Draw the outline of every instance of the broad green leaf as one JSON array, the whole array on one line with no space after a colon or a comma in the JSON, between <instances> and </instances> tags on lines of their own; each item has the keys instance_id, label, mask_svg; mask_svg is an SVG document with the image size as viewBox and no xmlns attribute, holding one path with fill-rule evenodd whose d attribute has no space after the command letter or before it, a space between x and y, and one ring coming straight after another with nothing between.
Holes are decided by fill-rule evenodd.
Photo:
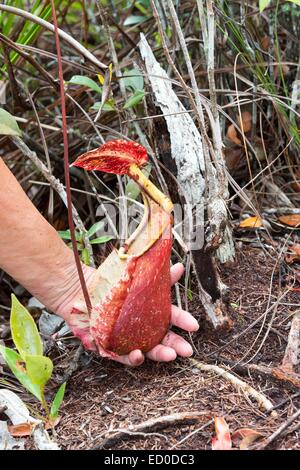
<instances>
[{"instance_id":1,"label":"broad green leaf","mask_svg":"<svg viewBox=\"0 0 300 470\"><path fill-rule=\"evenodd\" d=\"M57 232L60 237L60 238L68 240L71 240L71 235L70 230L66 230L64 231L59 231Z\"/></svg>"},{"instance_id":2,"label":"broad green leaf","mask_svg":"<svg viewBox=\"0 0 300 470\"><path fill-rule=\"evenodd\" d=\"M99 221L97 222L91 226L87 233L88 238L89 238L95 234L96 232L100 230L104 227L105 223L104 221Z\"/></svg>"},{"instance_id":3,"label":"broad green leaf","mask_svg":"<svg viewBox=\"0 0 300 470\"><path fill-rule=\"evenodd\" d=\"M5 135L10 135L21 136L22 134L21 130L20 129L14 116L12 115L2 108L0 108L0 134Z\"/></svg>"},{"instance_id":4,"label":"broad green leaf","mask_svg":"<svg viewBox=\"0 0 300 470\"><path fill-rule=\"evenodd\" d=\"M300 0L288 0L288 1L297 5L300 6Z\"/></svg>"},{"instance_id":5,"label":"broad green leaf","mask_svg":"<svg viewBox=\"0 0 300 470\"><path fill-rule=\"evenodd\" d=\"M109 235L105 236L104 236L96 238L92 240L90 240L90 243L93 244L102 244L107 242L115 238L112 236L107 236Z\"/></svg>"},{"instance_id":6,"label":"broad green leaf","mask_svg":"<svg viewBox=\"0 0 300 470\"><path fill-rule=\"evenodd\" d=\"M57 232L58 234L62 239L71 240L71 235L70 230L67 230L63 231L59 231ZM75 236L77 241L80 242L82 238L81 234L77 232L75 232Z\"/></svg>"},{"instance_id":7,"label":"broad green leaf","mask_svg":"<svg viewBox=\"0 0 300 470\"><path fill-rule=\"evenodd\" d=\"M259 0L259 8L260 12L261 12L270 4L271 0Z\"/></svg>"},{"instance_id":8,"label":"broad green leaf","mask_svg":"<svg viewBox=\"0 0 300 470\"><path fill-rule=\"evenodd\" d=\"M10 323L13 341L19 353L25 362L27 354L34 355L43 355L43 345L36 325L32 317L24 306L17 299L13 293L12 295L12 305L10 319Z\"/></svg>"},{"instance_id":9,"label":"broad green leaf","mask_svg":"<svg viewBox=\"0 0 300 470\"><path fill-rule=\"evenodd\" d=\"M91 262L90 261L90 257L89 250L87 248L83 248L82 250L81 257L82 261L88 266L90 266Z\"/></svg>"},{"instance_id":10,"label":"broad green leaf","mask_svg":"<svg viewBox=\"0 0 300 470\"><path fill-rule=\"evenodd\" d=\"M26 355L26 370L29 377L33 383L38 385L42 387L47 383L51 376L53 371L53 364L51 360L47 357L40 355Z\"/></svg>"},{"instance_id":11,"label":"broad green leaf","mask_svg":"<svg viewBox=\"0 0 300 470\"><path fill-rule=\"evenodd\" d=\"M131 88L134 93L137 90L143 90L144 88L144 79L139 70L134 68L130 70L125 71L124 78L122 78L124 84L127 88Z\"/></svg>"},{"instance_id":12,"label":"broad green leaf","mask_svg":"<svg viewBox=\"0 0 300 470\"><path fill-rule=\"evenodd\" d=\"M145 95L145 92L142 90L136 90L134 94L128 99L123 107L123 109L127 109L132 107L136 105L142 101Z\"/></svg>"},{"instance_id":13,"label":"broad green leaf","mask_svg":"<svg viewBox=\"0 0 300 470\"><path fill-rule=\"evenodd\" d=\"M79 75L74 75L68 83L80 85L85 86L101 94L102 94L102 88L93 80L88 77Z\"/></svg>"},{"instance_id":14,"label":"broad green leaf","mask_svg":"<svg viewBox=\"0 0 300 470\"><path fill-rule=\"evenodd\" d=\"M59 388L55 396L51 406L50 414L51 418L55 418L58 416L58 412L64 398L65 390L66 386L66 382L59 387Z\"/></svg>"},{"instance_id":15,"label":"broad green leaf","mask_svg":"<svg viewBox=\"0 0 300 470\"><path fill-rule=\"evenodd\" d=\"M15 351L9 348L0 345L0 351L6 363L18 381L32 394L41 402L41 396L40 387L36 384L32 382L25 369L22 365L23 360L21 356Z\"/></svg>"}]
</instances>

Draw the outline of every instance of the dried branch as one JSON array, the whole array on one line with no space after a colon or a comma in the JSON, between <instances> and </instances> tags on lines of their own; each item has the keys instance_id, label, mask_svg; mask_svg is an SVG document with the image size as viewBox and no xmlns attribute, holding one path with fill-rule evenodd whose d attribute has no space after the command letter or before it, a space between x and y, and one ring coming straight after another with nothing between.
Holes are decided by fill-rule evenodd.
<instances>
[{"instance_id":1,"label":"dried branch","mask_svg":"<svg viewBox=\"0 0 300 470\"><path fill-rule=\"evenodd\" d=\"M252 398L258 402L259 406L263 409L267 411L274 407L273 406L272 402L264 395L256 390L251 386L245 382L235 376L231 373L220 367L212 364L207 364L203 363L191 358L190 362L198 369L205 372L212 372L223 378L228 381L238 389L242 391L247 396ZM277 412L273 412L275 416Z\"/></svg>"},{"instance_id":2,"label":"dried branch","mask_svg":"<svg viewBox=\"0 0 300 470\"><path fill-rule=\"evenodd\" d=\"M204 411L194 412L181 412L150 419L146 421L136 425L132 425L125 429L110 430L108 434L115 433L109 437L105 438L100 444L92 448L91 450L97 450L101 449L106 448L113 445L118 441L125 438L127 434L133 435L133 433L147 433L151 431L163 429L172 426L184 425L189 424L197 423L204 416L211 416L211 412ZM107 435L107 432L103 433Z\"/></svg>"}]
</instances>

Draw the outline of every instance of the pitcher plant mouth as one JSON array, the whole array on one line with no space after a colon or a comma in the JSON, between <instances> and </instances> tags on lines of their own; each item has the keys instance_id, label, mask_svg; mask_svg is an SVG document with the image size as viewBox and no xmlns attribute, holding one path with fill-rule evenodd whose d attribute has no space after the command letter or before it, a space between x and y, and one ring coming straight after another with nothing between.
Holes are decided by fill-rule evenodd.
<instances>
[{"instance_id":1,"label":"pitcher plant mouth","mask_svg":"<svg viewBox=\"0 0 300 470\"><path fill-rule=\"evenodd\" d=\"M156 221L156 225L153 224L153 218L154 206L151 200L163 209L166 214L170 215L173 209L172 201L153 184L143 173L140 168L144 166L147 162L147 155L145 149L139 144L121 140L111 141L99 148L86 153L77 158L71 166L76 166L84 168L87 170L98 170L118 174L125 174L135 181L140 188L144 204L144 213L141 221L138 227L119 249L118 253L121 259L125 259L131 256L141 256L150 248L163 233L169 221L162 214L162 221ZM135 243L139 238L143 238L145 245ZM139 251L136 247L139 246Z\"/></svg>"},{"instance_id":2,"label":"pitcher plant mouth","mask_svg":"<svg viewBox=\"0 0 300 470\"><path fill-rule=\"evenodd\" d=\"M114 250L99 267L90 286L90 296L92 304L91 317L86 316L86 307L82 298L77 301L71 313L70 325L75 335L79 337L88 349L97 348L101 355L112 357L122 354L126 354L135 349L140 349L145 353L161 342L169 326L171 314L171 293L170 260L172 240L171 230L173 205L170 199L159 190L140 170L147 162L147 152L141 145L122 140L108 142L99 148L86 153L77 158L73 165L89 170L97 170L122 175L126 174L139 185L144 205L144 213L137 228L118 251Z\"/></svg>"}]
</instances>

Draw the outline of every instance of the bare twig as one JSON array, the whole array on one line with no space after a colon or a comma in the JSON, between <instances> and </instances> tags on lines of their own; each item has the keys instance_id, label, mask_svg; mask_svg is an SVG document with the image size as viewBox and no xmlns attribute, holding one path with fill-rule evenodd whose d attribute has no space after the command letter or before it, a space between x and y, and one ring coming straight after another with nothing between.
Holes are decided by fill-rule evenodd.
<instances>
[{"instance_id":1,"label":"bare twig","mask_svg":"<svg viewBox=\"0 0 300 470\"><path fill-rule=\"evenodd\" d=\"M205 372L212 372L223 378L227 380L231 383L238 389L244 392L247 396L252 398L256 400L261 408L267 411L271 408L273 408L272 402L264 395L256 390L251 386L245 382L235 376L231 373L220 367L212 364L207 364L203 363L191 358L190 362L198 369Z\"/></svg>"},{"instance_id":2,"label":"bare twig","mask_svg":"<svg viewBox=\"0 0 300 470\"><path fill-rule=\"evenodd\" d=\"M133 433L143 433L155 430L163 429L172 426L179 425L192 424L197 422L204 416L210 416L212 413L205 411L195 412L183 412L162 416L157 417L136 425L129 426L129 428L123 429L114 430L110 430L109 433L116 433L111 436L105 439L98 445L92 448L92 450L97 450L114 445L118 441L125 438L128 431L132 434Z\"/></svg>"}]
</instances>

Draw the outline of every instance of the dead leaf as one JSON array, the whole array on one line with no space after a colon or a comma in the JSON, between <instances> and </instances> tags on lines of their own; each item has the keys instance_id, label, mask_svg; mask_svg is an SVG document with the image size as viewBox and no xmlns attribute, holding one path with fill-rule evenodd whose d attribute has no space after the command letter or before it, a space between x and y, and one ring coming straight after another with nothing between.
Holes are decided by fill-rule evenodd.
<instances>
[{"instance_id":1,"label":"dead leaf","mask_svg":"<svg viewBox=\"0 0 300 470\"><path fill-rule=\"evenodd\" d=\"M262 227L263 223L261 218L256 216L251 217L247 218L240 222L239 227L242 228L257 228Z\"/></svg>"},{"instance_id":2,"label":"dead leaf","mask_svg":"<svg viewBox=\"0 0 300 470\"><path fill-rule=\"evenodd\" d=\"M285 259L286 262L290 264L294 262L300 262L300 244L296 244L290 247L289 248L289 252L290 250L291 254L286 254Z\"/></svg>"},{"instance_id":3,"label":"dead leaf","mask_svg":"<svg viewBox=\"0 0 300 470\"><path fill-rule=\"evenodd\" d=\"M259 438L263 438L263 434L253 429L247 428L243 428L236 430L232 435L232 439L233 443L237 446L239 446L240 450L248 450L252 443Z\"/></svg>"},{"instance_id":4,"label":"dead leaf","mask_svg":"<svg viewBox=\"0 0 300 470\"><path fill-rule=\"evenodd\" d=\"M234 142L235 143L240 146L242 142L241 141L238 137L237 131L233 124L232 124L228 127L227 134L227 138Z\"/></svg>"},{"instance_id":5,"label":"dead leaf","mask_svg":"<svg viewBox=\"0 0 300 470\"><path fill-rule=\"evenodd\" d=\"M232 447L232 443L230 434L229 427L224 418L222 417L214 417L214 420L216 436L212 438L212 450L230 450Z\"/></svg>"},{"instance_id":6,"label":"dead leaf","mask_svg":"<svg viewBox=\"0 0 300 470\"><path fill-rule=\"evenodd\" d=\"M286 215L278 217L278 220L284 224L290 226L294 227L298 227L300 224L300 214L288 214L290 215Z\"/></svg>"},{"instance_id":7,"label":"dead leaf","mask_svg":"<svg viewBox=\"0 0 300 470\"><path fill-rule=\"evenodd\" d=\"M252 116L250 112L246 111L241 113L241 120L239 117L239 124L244 133L246 133L250 131L252 127Z\"/></svg>"},{"instance_id":8,"label":"dead leaf","mask_svg":"<svg viewBox=\"0 0 300 470\"><path fill-rule=\"evenodd\" d=\"M239 118L238 120L238 124L242 132L246 133L250 131L252 127L252 114L247 111L241 113L241 119ZM238 136L238 132L233 124L232 124L228 127L227 134L227 138L231 140L237 144L241 146L242 142Z\"/></svg>"},{"instance_id":9,"label":"dead leaf","mask_svg":"<svg viewBox=\"0 0 300 470\"><path fill-rule=\"evenodd\" d=\"M31 435L34 428L35 428L35 424L27 422L28 423L23 423L16 425L9 425L8 427L9 433L10 431L11 436L16 437L22 437L29 436Z\"/></svg>"}]
</instances>

